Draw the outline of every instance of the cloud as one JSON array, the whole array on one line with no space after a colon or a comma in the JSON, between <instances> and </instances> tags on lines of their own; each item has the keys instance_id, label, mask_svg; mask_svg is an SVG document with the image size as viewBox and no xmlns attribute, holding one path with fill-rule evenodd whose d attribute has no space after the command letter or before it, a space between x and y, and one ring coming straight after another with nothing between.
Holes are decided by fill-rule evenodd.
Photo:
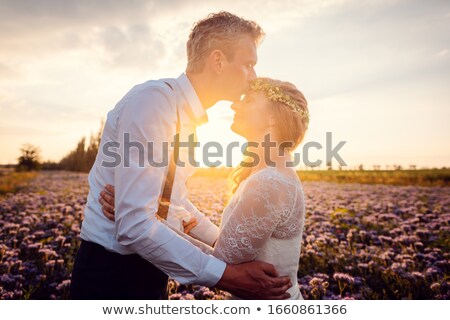
<instances>
[{"instance_id":1,"label":"cloud","mask_svg":"<svg viewBox=\"0 0 450 320\"><path fill-rule=\"evenodd\" d=\"M16 79L19 77L19 73L11 67L5 64L0 62L0 80L4 79L7 80Z\"/></svg>"},{"instance_id":2,"label":"cloud","mask_svg":"<svg viewBox=\"0 0 450 320\"><path fill-rule=\"evenodd\" d=\"M391 85L414 78L418 78L433 72L437 75L447 72L447 79L450 66L448 58L444 54L437 60L436 53L446 47L450 40L448 29L448 20L444 15L450 6L449 2L435 1L432 7L419 1L377 1L368 5L364 2L356 3L346 3L312 15L291 26L291 32L281 31L274 34L261 50L262 55L258 68L267 74L275 74L280 78L291 79L303 87L306 92L316 99L343 93ZM271 61L270 65L264 62ZM274 67L275 60L278 64Z\"/></svg>"},{"instance_id":3,"label":"cloud","mask_svg":"<svg viewBox=\"0 0 450 320\"><path fill-rule=\"evenodd\" d=\"M338 7L349 1L336 0L314 1L290 1L281 3L276 1L246 1L232 2L225 6L220 2L202 0L192 1L173 0L167 1L142 1L138 0L120 1L81 0L77 1L43 0L26 0L20 1L0 0L0 36L1 42L0 59L9 69L13 66L21 73L26 73L26 65L50 59L55 55L73 52L88 56L109 68L141 68L146 65L151 69L157 69L162 60L171 65L185 62L185 42L192 24L198 19L204 18L208 13L227 10L250 19L254 19L274 28L289 24L299 18L334 6Z\"/></svg>"},{"instance_id":4,"label":"cloud","mask_svg":"<svg viewBox=\"0 0 450 320\"><path fill-rule=\"evenodd\" d=\"M109 59L108 63L112 66L126 66L138 68L142 68L147 65L158 65L159 61L163 60L167 52L166 46L163 40L153 31L151 27L145 24L139 24L121 28L119 27L110 27L103 29L99 35L99 42L105 52L110 53L105 56Z\"/></svg>"},{"instance_id":5,"label":"cloud","mask_svg":"<svg viewBox=\"0 0 450 320\"><path fill-rule=\"evenodd\" d=\"M220 2L203 0L189 1L120 1L0 0L0 115L9 121L0 124L20 137L25 134L42 137L37 143L45 143L47 138L54 145L54 154L63 152L53 136L72 135L65 151L73 147L76 140L91 129L96 129L98 121L133 84L152 78L176 75L186 65L185 43L192 24L209 13L225 10L258 22L268 34L259 51L258 74L291 81L304 91L312 106L324 111L322 120L327 118L347 100L356 95L355 104L366 105L365 99L378 101L384 93L382 103L395 109L400 103L398 89L408 98L409 91L436 93L431 112L436 112L436 105L444 107L449 95L441 87L448 83L450 74L449 33L450 2L446 1L429 2L397 0L366 1L344 0L309 1L305 0L277 1L273 0ZM231 113L219 110L215 116L222 121L229 120ZM437 127L448 128L441 124L427 127L432 131ZM2 140L2 145L13 138L13 134ZM392 88L387 95L386 88Z\"/></svg>"},{"instance_id":6,"label":"cloud","mask_svg":"<svg viewBox=\"0 0 450 320\"><path fill-rule=\"evenodd\" d=\"M450 51L449 49L444 49L440 51L437 54L438 57L445 57L449 55Z\"/></svg>"},{"instance_id":7,"label":"cloud","mask_svg":"<svg viewBox=\"0 0 450 320\"><path fill-rule=\"evenodd\" d=\"M157 65L167 52L167 43L163 41L165 37L155 31L158 21L174 11L172 5L181 9L188 4L184 1L167 1L163 2L153 1L54 1L4 1L0 2L0 37L1 41L0 60L4 61L5 69L12 65L22 68L27 65L45 59L50 59L55 55L62 53L77 52L88 52L92 55L96 53L101 63L105 63L109 68L116 67L135 68L145 62Z\"/></svg>"},{"instance_id":8,"label":"cloud","mask_svg":"<svg viewBox=\"0 0 450 320\"><path fill-rule=\"evenodd\" d=\"M115 22L121 24L131 21L141 21L152 17L156 12L152 10L154 2L134 0L122 1L94 1L84 0L74 1L42 0L6 1L0 1L0 11L1 25L4 27L9 27L9 30L34 32L37 30L56 30L61 28L76 27L110 24Z\"/></svg>"}]
</instances>

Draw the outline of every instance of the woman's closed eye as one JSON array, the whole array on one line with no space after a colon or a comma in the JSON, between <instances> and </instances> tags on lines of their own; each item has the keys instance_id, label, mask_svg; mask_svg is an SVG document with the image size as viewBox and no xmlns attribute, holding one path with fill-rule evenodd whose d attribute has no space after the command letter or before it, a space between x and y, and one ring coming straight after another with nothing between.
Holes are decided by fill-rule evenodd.
<instances>
[{"instance_id":1,"label":"woman's closed eye","mask_svg":"<svg viewBox=\"0 0 450 320\"><path fill-rule=\"evenodd\" d=\"M244 105L249 104L252 102L253 102L253 98L248 98L244 99L242 104Z\"/></svg>"}]
</instances>

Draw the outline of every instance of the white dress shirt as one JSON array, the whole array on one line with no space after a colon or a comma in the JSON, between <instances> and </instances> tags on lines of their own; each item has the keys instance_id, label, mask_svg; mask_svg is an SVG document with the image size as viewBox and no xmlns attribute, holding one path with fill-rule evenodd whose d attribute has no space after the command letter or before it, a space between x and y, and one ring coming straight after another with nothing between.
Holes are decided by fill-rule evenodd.
<instances>
[{"instance_id":1,"label":"white dress shirt","mask_svg":"<svg viewBox=\"0 0 450 320\"><path fill-rule=\"evenodd\" d=\"M89 174L90 189L81 230L82 239L100 244L108 250L122 254L130 254L137 253L174 279L184 284L194 283L213 287L221 278L226 266L225 262L205 253L178 235L156 218L158 202L169 166L157 166L149 164L149 159L158 164L163 162L164 149L163 142L173 141L176 130L177 115L176 106L178 105L180 120L180 141L188 141L186 137L195 132L196 126L208 120L206 113L188 77L183 73L176 79L151 80L133 87L108 114L96 160ZM172 193L171 204L167 220L172 227L181 230L183 220L187 221L194 216L199 224L190 232L194 237L210 245L216 240L219 232L218 228L188 200L186 181L196 169L188 162L188 148L182 147L180 151L180 159L186 166L177 166ZM99 197L106 184L115 185L115 222L110 221L103 215ZM168 161L172 156L172 149L169 144ZM171 83L172 90L165 82ZM136 146L138 141L143 147Z\"/></svg>"}]
</instances>

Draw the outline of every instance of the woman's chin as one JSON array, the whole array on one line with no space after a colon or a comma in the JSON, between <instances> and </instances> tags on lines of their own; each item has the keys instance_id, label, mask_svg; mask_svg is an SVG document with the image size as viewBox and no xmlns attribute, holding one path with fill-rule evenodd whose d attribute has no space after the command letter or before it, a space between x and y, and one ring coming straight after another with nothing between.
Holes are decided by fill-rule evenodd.
<instances>
[{"instance_id":1,"label":"woman's chin","mask_svg":"<svg viewBox=\"0 0 450 320\"><path fill-rule=\"evenodd\" d=\"M239 127L236 123L237 122L233 122L231 125L231 130L235 133L243 137L244 137L242 133L242 132Z\"/></svg>"}]
</instances>

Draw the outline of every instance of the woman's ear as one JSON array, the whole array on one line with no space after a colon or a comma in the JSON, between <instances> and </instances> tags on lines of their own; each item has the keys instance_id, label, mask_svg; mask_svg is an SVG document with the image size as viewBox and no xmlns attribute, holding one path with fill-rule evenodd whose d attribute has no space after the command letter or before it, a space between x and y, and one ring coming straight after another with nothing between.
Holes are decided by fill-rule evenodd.
<instances>
[{"instance_id":1,"label":"woman's ear","mask_svg":"<svg viewBox=\"0 0 450 320\"><path fill-rule=\"evenodd\" d=\"M269 126L270 128L274 128L277 124L277 122L274 115L270 114L269 117Z\"/></svg>"}]
</instances>

